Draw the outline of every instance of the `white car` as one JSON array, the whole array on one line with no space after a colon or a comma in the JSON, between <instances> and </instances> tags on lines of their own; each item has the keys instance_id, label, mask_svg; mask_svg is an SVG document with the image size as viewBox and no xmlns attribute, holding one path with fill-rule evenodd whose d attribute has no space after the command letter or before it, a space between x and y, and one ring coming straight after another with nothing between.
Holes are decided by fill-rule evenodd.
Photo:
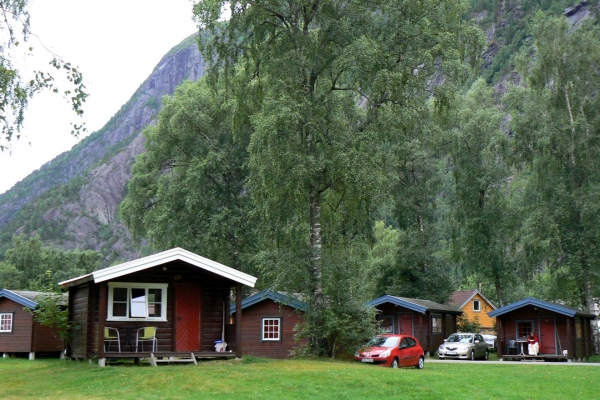
<instances>
[{"instance_id":1,"label":"white car","mask_svg":"<svg viewBox=\"0 0 600 400\"><path fill-rule=\"evenodd\" d=\"M438 348L438 355L439 359L453 358L462 359L471 359L469 360L482 359L487 360L489 355L488 345L480 334L472 333L454 333L447 338Z\"/></svg>"},{"instance_id":2,"label":"white car","mask_svg":"<svg viewBox=\"0 0 600 400\"><path fill-rule=\"evenodd\" d=\"M496 349L497 337L496 335L483 334L480 336L482 336L484 340L487 344L489 349L492 350L492 349Z\"/></svg>"}]
</instances>

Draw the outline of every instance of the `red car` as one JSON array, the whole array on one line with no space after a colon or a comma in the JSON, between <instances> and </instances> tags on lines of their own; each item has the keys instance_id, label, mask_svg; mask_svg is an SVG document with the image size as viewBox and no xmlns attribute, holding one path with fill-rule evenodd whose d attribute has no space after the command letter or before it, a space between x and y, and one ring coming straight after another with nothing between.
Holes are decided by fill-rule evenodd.
<instances>
[{"instance_id":1,"label":"red car","mask_svg":"<svg viewBox=\"0 0 600 400\"><path fill-rule=\"evenodd\" d=\"M355 353L354 359L359 362L382 365L394 368L403 367L409 367L413 366L418 369L423 369L425 357L424 351L417 339L411 336L402 334L386 334L377 336L370 340L366 345L366 347L362 348Z\"/></svg>"}]
</instances>

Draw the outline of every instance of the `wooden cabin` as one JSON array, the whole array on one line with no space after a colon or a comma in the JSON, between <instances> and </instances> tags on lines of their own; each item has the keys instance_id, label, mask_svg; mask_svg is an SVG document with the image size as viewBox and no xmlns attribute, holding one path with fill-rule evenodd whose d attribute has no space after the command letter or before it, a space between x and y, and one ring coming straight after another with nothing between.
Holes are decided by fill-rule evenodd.
<instances>
[{"instance_id":1,"label":"wooden cabin","mask_svg":"<svg viewBox=\"0 0 600 400\"><path fill-rule=\"evenodd\" d=\"M496 308L491 301L486 298L480 290L474 289L476 290L465 290L453 292L448 303L451 306L463 311L464 315L471 321L477 320L481 326L480 333L485 334L495 334L496 326L495 318L489 317L488 312L495 310Z\"/></svg>"},{"instance_id":2,"label":"wooden cabin","mask_svg":"<svg viewBox=\"0 0 600 400\"><path fill-rule=\"evenodd\" d=\"M241 310L242 285L253 287L257 278L180 248L175 248L160 253L101 270L60 283L60 287L69 291L69 320L77 326L67 352L70 357L82 359L97 358L102 366L108 358L134 358L167 359L193 355L192 360L201 357L242 357L242 312L238 313L232 323L229 316L232 288L236 290L237 308Z\"/></svg>"},{"instance_id":3,"label":"wooden cabin","mask_svg":"<svg viewBox=\"0 0 600 400\"><path fill-rule=\"evenodd\" d=\"M376 307L379 312L377 318L380 322L382 333L404 333L416 337L428 356L435 353L442 342L452 333L456 332L457 318L463 312L453 307L427 300L400 297L385 295L368 303L368 305Z\"/></svg>"},{"instance_id":4,"label":"wooden cabin","mask_svg":"<svg viewBox=\"0 0 600 400\"><path fill-rule=\"evenodd\" d=\"M265 290L243 300L241 306L243 311L242 322L242 343L245 354L261 357L276 358L287 358L295 347L306 342L306 338L296 342L294 338L294 329L298 323L302 322L302 316L306 309L306 304L293 296L269 290ZM230 312L233 317L236 313L236 306L232 304Z\"/></svg>"},{"instance_id":5,"label":"wooden cabin","mask_svg":"<svg viewBox=\"0 0 600 400\"><path fill-rule=\"evenodd\" d=\"M34 309L38 306L36 297L49 294L42 292L1 289L0 294L0 351L4 356L21 353L28 353L29 359L34 360L36 353L51 353L60 354L63 346L57 329L44 326L34 320L32 315L23 308Z\"/></svg>"},{"instance_id":6,"label":"wooden cabin","mask_svg":"<svg viewBox=\"0 0 600 400\"><path fill-rule=\"evenodd\" d=\"M593 343L592 322L596 315L586 313L557 304L533 298L527 298L487 313L491 317L496 317L498 352L498 358L522 359L537 358L548 360L559 359L557 360L579 361L593 355ZM537 357L528 354L525 339L533 331L539 338L540 352Z\"/></svg>"}]
</instances>

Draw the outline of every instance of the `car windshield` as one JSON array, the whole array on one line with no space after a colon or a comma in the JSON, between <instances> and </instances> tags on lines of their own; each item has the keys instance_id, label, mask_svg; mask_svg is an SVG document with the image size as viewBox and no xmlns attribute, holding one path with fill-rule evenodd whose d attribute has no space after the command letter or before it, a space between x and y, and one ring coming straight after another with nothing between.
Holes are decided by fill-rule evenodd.
<instances>
[{"instance_id":1,"label":"car windshield","mask_svg":"<svg viewBox=\"0 0 600 400\"><path fill-rule=\"evenodd\" d=\"M390 337L380 336L372 339L368 342L367 346L370 347L385 347L389 348L398 346L399 337Z\"/></svg>"},{"instance_id":2,"label":"car windshield","mask_svg":"<svg viewBox=\"0 0 600 400\"><path fill-rule=\"evenodd\" d=\"M447 342L457 342L468 343L472 343L472 339L473 335L461 334L452 334L447 340Z\"/></svg>"}]
</instances>

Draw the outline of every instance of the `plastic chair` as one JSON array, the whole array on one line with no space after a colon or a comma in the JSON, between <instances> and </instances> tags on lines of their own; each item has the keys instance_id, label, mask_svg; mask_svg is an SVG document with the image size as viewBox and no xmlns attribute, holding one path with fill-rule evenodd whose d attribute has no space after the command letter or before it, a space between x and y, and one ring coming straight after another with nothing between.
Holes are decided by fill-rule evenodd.
<instances>
[{"instance_id":1,"label":"plastic chair","mask_svg":"<svg viewBox=\"0 0 600 400\"><path fill-rule=\"evenodd\" d=\"M136 352L138 352L138 347L141 342L142 352L143 350L143 342L152 342L152 351L155 352L157 347L157 342L156 335L157 327L145 327L137 330L136 337ZM142 333L140 336L140 331Z\"/></svg>"},{"instance_id":2,"label":"plastic chair","mask_svg":"<svg viewBox=\"0 0 600 400\"><path fill-rule=\"evenodd\" d=\"M516 342L516 340L509 340L508 343L509 343L508 348L508 355L514 354L515 356L518 352L518 348ZM511 353L511 349L512 351L514 348L514 353Z\"/></svg>"},{"instance_id":3,"label":"plastic chair","mask_svg":"<svg viewBox=\"0 0 600 400\"><path fill-rule=\"evenodd\" d=\"M104 335L105 351L108 352L110 351L110 347L111 343L116 342L118 346L118 352L121 352L120 343L120 337L119 332L117 328L108 327L104 327Z\"/></svg>"}]
</instances>

